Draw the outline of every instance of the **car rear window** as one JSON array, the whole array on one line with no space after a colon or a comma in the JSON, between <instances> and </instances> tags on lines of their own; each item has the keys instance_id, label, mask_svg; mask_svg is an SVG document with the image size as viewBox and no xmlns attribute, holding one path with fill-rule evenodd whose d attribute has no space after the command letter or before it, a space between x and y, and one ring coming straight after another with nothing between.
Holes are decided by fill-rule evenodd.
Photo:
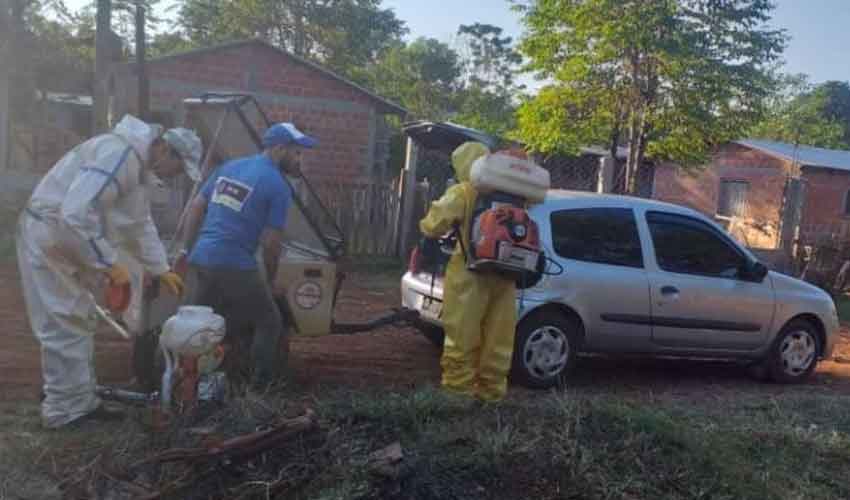
<instances>
[{"instance_id":1,"label":"car rear window","mask_svg":"<svg viewBox=\"0 0 850 500\"><path fill-rule=\"evenodd\" d=\"M643 268L643 256L634 213L630 208L585 208L556 211L551 214L552 237L555 251L561 257L582 261L637 268Z\"/></svg>"}]
</instances>

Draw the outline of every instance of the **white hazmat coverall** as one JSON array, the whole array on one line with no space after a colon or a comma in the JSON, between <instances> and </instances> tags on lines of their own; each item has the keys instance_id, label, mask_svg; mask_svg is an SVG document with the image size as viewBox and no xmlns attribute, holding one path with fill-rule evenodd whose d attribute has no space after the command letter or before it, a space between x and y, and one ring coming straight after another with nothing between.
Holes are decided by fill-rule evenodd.
<instances>
[{"instance_id":1,"label":"white hazmat coverall","mask_svg":"<svg viewBox=\"0 0 850 500\"><path fill-rule=\"evenodd\" d=\"M81 144L65 155L38 184L19 220L17 240L17 255L31 327L41 345L44 394L42 417L45 425L53 428L63 426L97 409L101 400L95 395L94 348L93 336L97 325L97 318L89 290L96 289L98 280L116 261L119 249L140 262L150 274L157 276L169 271L166 253L151 217L147 188L156 178L144 168L151 145L163 130L128 115L109 133L97 136Z\"/></svg>"}]
</instances>

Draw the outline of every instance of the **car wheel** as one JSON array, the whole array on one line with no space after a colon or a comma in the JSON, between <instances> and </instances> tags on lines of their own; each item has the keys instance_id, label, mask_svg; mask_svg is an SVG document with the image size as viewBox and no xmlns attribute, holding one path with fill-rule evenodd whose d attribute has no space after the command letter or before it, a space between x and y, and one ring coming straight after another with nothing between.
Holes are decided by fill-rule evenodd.
<instances>
[{"instance_id":1,"label":"car wheel","mask_svg":"<svg viewBox=\"0 0 850 500\"><path fill-rule=\"evenodd\" d=\"M811 374L816 366L820 345L818 330L810 322L803 320L795 320L788 323L782 330L776 340L767 364L771 378L775 381L781 383L797 383L806 380Z\"/></svg>"},{"instance_id":2,"label":"car wheel","mask_svg":"<svg viewBox=\"0 0 850 500\"><path fill-rule=\"evenodd\" d=\"M548 311L533 314L521 322L517 330L511 374L511 379L529 388L545 389L557 385L560 380L575 367L581 336L581 323L578 318L557 312Z\"/></svg>"}]
</instances>

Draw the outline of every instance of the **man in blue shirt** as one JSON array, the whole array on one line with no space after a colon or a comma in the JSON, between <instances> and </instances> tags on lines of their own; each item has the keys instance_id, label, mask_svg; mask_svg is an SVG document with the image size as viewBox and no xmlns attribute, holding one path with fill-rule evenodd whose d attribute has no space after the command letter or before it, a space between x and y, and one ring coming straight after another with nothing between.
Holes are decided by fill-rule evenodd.
<instances>
[{"instance_id":1,"label":"man in blue shirt","mask_svg":"<svg viewBox=\"0 0 850 500\"><path fill-rule=\"evenodd\" d=\"M279 123L269 128L263 136L263 152L258 155L235 160L222 165L205 183L200 192L192 202L187 223L187 235L198 235L189 257L189 262L198 280L188 303L211 306L224 315L230 332L237 326L253 326L254 334L250 351L254 368L253 385L266 386L276 378L279 366L280 340L283 330L281 315L271 293L270 283L276 275L287 212L293 196L290 185L283 179L282 173L298 167L301 147L312 148L317 143L290 123ZM263 280L254 255L261 244L268 283Z\"/></svg>"}]
</instances>

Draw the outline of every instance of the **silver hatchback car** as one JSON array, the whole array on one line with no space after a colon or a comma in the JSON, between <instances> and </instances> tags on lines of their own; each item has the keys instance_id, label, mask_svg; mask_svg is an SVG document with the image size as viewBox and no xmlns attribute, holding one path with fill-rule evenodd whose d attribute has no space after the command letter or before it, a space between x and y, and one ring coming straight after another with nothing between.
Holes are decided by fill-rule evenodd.
<instances>
[{"instance_id":1,"label":"silver hatchback car","mask_svg":"<svg viewBox=\"0 0 850 500\"><path fill-rule=\"evenodd\" d=\"M532 208L531 216L540 226L542 244L550 261L546 275L535 287L517 293L518 321L511 377L515 381L534 388L550 388L574 368L578 353L621 353L692 358L733 359L747 362L777 381L787 383L803 381L812 373L819 359L831 357L838 335L839 322L834 302L826 292L797 279L770 271L709 218L683 207L645 199L582 192L550 191L545 202ZM436 343L441 343L442 279L417 269L416 259L411 259L411 265L401 282L403 305L421 312L421 330Z\"/></svg>"}]
</instances>

